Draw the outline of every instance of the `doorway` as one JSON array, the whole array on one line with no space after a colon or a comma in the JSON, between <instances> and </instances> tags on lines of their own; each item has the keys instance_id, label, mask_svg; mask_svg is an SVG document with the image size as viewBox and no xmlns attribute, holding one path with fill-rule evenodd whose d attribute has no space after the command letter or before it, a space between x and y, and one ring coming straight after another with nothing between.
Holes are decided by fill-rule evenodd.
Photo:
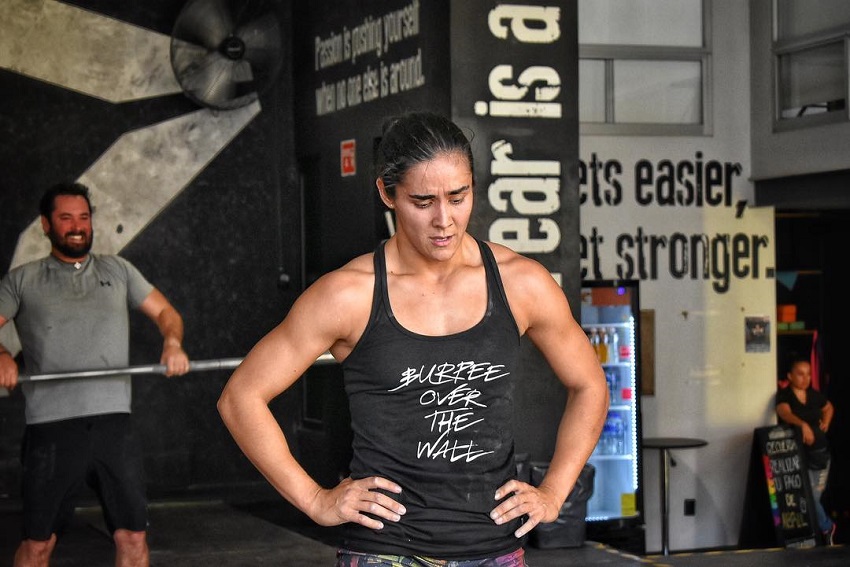
<instances>
[{"instance_id":1,"label":"doorway","mask_svg":"<svg viewBox=\"0 0 850 567\"><path fill-rule=\"evenodd\" d=\"M813 382L830 400L835 408L834 419L827 434L832 450L830 480L822 500L826 510L838 524L838 540L844 542L843 536L850 528L850 488L838 480L850 475L850 387L850 378L845 362L847 348L850 344L850 282L843 278L850 238L850 209L799 210L777 208L775 214L776 284L778 305L793 306L793 316L785 316L787 327L777 318L777 355L778 381L785 378L788 360L794 355L811 355L816 363L813 374Z\"/></svg>"}]
</instances>

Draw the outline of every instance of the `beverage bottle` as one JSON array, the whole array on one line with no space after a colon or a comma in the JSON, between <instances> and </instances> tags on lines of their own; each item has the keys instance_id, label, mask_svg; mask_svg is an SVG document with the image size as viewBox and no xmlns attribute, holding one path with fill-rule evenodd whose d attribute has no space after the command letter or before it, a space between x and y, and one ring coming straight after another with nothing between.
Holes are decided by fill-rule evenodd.
<instances>
[{"instance_id":1,"label":"beverage bottle","mask_svg":"<svg viewBox=\"0 0 850 567\"><path fill-rule=\"evenodd\" d=\"M604 364L609 362L609 343L608 345L609 338L605 328L603 327L599 329L599 358L600 362Z\"/></svg>"},{"instance_id":2,"label":"beverage bottle","mask_svg":"<svg viewBox=\"0 0 850 567\"><path fill-rule=\"evenodd\" d=\"M617 329L614 327L610 327L608 334L608 361L612 363L619 362L619 335Z\"/></svg>"},{"instance_id":3,"label":"beverage bottle","mask_svg":"<svg viewBox=\"0 0 850 567\"><path fill-rule=\"evenodd\" d=\"M596 354L598 359L600 359L600 339L599 334L597 328L592 328L590 331L589 339L592 346Z\"/></svg>"},{"instance_id":4,"label":"beverage bottle","mask_svg":"<svg viewBox=\"0 0 850 567\"><path fill-rule=\"evenodd\" d=\"M617 369L613 368L605 371L606 380L609 391L609 403L611 404L615 403L618 398L619 382L618 378Z\"/></svg>"},{"instance_id":5,"label":"beverage bottle","mask_svg":"<svg viewBox=\"0 0 850 567\"><path fill-rule=\"evenodd\" d=\"M603 428L599 443L600 450L600 454L609 455L613 453L614 443L614 434L613 423L611 414L609 414L603 426Z\"/></svg>"},{"instance_id":6,"label":"beverage bottle","mask_svg":"<svg viewBox=\"0 0 850 567\"><path fill-rule=\"evenodd\" d=\"M614 420L612 427L612 434L613 444L612 453L614 454L621 455L625 455L625 429L623 419L618 415L614 415L612 419Z\"/></svg>"}]
</instances>

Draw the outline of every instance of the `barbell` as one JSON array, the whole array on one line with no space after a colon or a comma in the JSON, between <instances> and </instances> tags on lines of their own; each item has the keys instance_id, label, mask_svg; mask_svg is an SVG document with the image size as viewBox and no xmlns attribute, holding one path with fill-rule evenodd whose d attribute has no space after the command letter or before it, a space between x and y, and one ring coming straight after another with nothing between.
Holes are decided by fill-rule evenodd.
<instances>
[{"instance_id":1,"label":"barbell","mask_svg":"<svg viewBox=\"0 0 850 567\"><path fill-rule=\"evenodd\" d=\"M28 375L22 373L18 378L18 382L32 382L80 378L94 378L109 377L121 375L152 374L165 374L167 365L161 364L152 364L150 365L141 365L118 368L110 368L66 371ZM231 369L238 367L244 358L223 358L194 361L190 361L188 372ZM336 361L328 351L318 357L314 365L334 364Z\"/></svg>"}]
</instances>

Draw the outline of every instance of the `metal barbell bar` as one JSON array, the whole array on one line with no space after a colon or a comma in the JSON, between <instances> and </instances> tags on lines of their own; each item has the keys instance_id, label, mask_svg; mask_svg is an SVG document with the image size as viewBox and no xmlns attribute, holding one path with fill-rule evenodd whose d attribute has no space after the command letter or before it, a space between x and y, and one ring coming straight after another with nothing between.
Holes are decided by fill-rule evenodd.
<instances>
[{"instance_id":1,"label":"metal barbell bar","mask_svg":"<svg viewBox=\"0 0 850 567\"><path fill-rule=\"evenodd\" d=\"M110 377L119 375L152 374L164 374L167 366L163 364L146 365L132 366L121 368L110 368L59 372L28 375L22 373L18 378L18 382L31 382L80 378L93 378ZM195 361L190 361L188 372L230 369L237 368L244 358L225 358ZM331 364L337 362L328 351L318 357L314 365Z\"/></svg>"}]
</instances>

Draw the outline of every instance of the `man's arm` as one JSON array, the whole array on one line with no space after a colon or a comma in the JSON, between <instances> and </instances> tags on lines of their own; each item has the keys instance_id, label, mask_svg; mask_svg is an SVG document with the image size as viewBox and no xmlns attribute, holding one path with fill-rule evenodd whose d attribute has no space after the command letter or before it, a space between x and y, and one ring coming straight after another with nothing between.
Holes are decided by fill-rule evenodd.
<instances>
[{"instance_id":1,"label":"man's arm","mask_svg":"<svg viewBox=\"0 0 850 567\"><path fill-rule=\"evenodd\" d=\"M18 367L11 353L0 343L0 386L11 390L16 387L18 380ZM4 317L0 316L0 329L4 326L7 321Z\"/></svg>"},{"instance_id":2,"label":"man's arm","mask_svg":"<svg viewBox=\"0 0 850 567\"><path fill-rule=\"evenodd\" d=\"M189 370L189 359L182 347L183 333L183 321L181 316L160 291L154 288L140 305L140 310L154 322L163 338L163 348L160 363L166 365L166 376L183 375Z\"/></svg>"}]
</instances>

